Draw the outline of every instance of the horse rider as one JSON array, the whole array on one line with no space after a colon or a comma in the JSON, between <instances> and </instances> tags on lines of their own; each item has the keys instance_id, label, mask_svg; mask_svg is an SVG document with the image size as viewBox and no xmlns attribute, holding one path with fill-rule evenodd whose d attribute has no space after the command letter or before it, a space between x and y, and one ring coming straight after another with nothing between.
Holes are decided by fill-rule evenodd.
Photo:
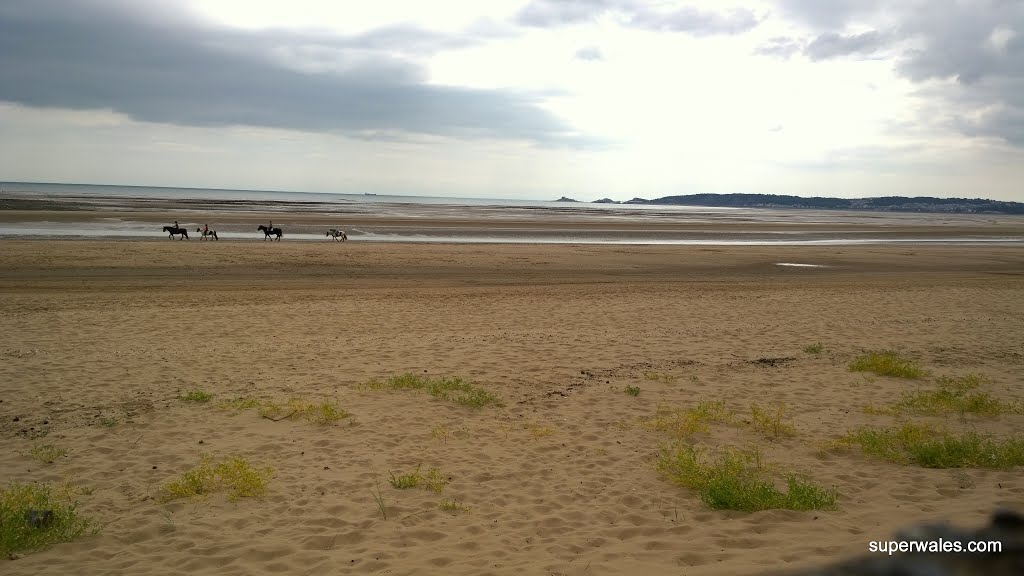
<instances>
[{"instance_id":1,"label":"horse rider","mask_svg":"<svg viewBox=\"0 0 1024 576\"><path fill-rule=\"evenodd\" d=\"M273 227L272 220L269 221L268 232L269 232L273 231Z\"/></svg>"},{"instance_id":2,"label":"horse rider","mask_svg":"<svg viewBox=\"0 0 1024 576\"><path fill-rule=\"evenodd\" d=\"M203 235L205 236L209 234L209 229L208 224L204 224Z\"/></svg>"},{"instance_id":3,"label":"horse rider","mask_svg":"<svg viewBox=\"0 0 1024 576\"><path fill-rule=\"evenodd\" d=\"M174 228L177 229L181 228L180 227L179 224L177 220L175 220L174 224Z\"/></svg>"}]
</instances>

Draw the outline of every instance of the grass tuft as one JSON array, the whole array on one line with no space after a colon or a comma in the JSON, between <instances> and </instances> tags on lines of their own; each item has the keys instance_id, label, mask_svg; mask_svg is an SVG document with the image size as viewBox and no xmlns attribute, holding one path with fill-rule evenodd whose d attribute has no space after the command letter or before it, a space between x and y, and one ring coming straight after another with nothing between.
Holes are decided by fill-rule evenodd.
<instances>
[{"instance_id":1,"label":"grass tuft","mask_svg":"<svg viewBox=\"0 0 1024 576\"><path fill-rule=\"evenodd\" d=\"M626 394L630 395L635 397L639 395L641 391L639 387L633 386L627 386L624 390Z\"/></svg>"},{"instance_id":2,"label":"grass tuft","mask_svg":"<svg viewBox=\"0 0 1024 576\"><path fill-rule=\"evenodd\" d=\"M49 464L54 462L59 458L66 456L68 450L63 448L58 448L51 444L47 444L45 445L36 445L29 451L29 455L38 461Z\"/></svg>"},{"instance_id":3,"label":"grass tuft","mask_svg":"<svg viewBox=\"0 0 1024 576\"><path fill-rule=\"evenodd\" d=\"M973 431L955 434L924 424L905 423L899 426L881 429L862 428L847 434L835 442L836 447L859 446L864 454L877 457L900 464L914 464L928 468L976 468L1007 469L1024 464L1024 438L1012 438L1001 442Z\"/></svg>"},{"instance_id":4,"label":"grass tuft","mask_svg":"<svg viewBox=\"0 0 1024 576\"><path fill-rule=\"evenodd\" d=\"M255 468L245 459L240 457L228 457L218 464L214 465L211 457L204 455L199 466L182 474L180 478L167 483L161 487L161 499L167 501L182 498L199 496L221 491L227 491L229 500L233 501L243 497L259 497L264 495L273 471L271 467Z\"/></svg>"},{"instance_id":5,"label":"grass tuft","mask_svg":"<svg viewBox=\"0 0 1024 576\"><path fill-rule=\"evenodd\" d=\"M432 428L431 434L432 438L436 439L442 443L446 444L450 435L450 432L446 424L441 424Z\"/></svg>"},{"instance_id":6,"label":"grass tuft","mask_svg":"<svg viewBox=\"0 0 1024 576\"><path fill-rule=\"evenodd\" d=\"M423 483L426 488L431 490L436 493L440 494L443 490L445 486L449 483L449 479L437 468L431 468L423 479Z\"/></svg>"},{"instance_id":7,"label":"grass tuft","mask_svg":"<svg viewBox=\"0 0 1024 576\"><path fill-rule=\"evenodd\" d=\"M450 480L437 468L430 468L425 475L420 472L422 465L418 465L414 471L406 474L395 475L393 472L389 472L390 476L389 482L395 489L407 489L421 486L436 493L441 493Z\"/></svg>"},{"instance_id":8,"label":"grass tuft","mask_svg":"<svg viewBox=\"0 0 1024 576\"><path fill-rule=\"evenodd\" d=\"M1005 414L1024 414L1024 407L1016 403L1006 403L986 392L970 392L988 381L982 376L970 374L962 377L941 377L935 381L940 385L937 390L904 393L898 401L887 407L880 408L872 406L865 409L868 413L899 416L905 413L938 416L957 413L962 416L968 414L991 417L995 417Z\"/></svg>"},{"instance_id":9,"label":"grass tuft","mask_svg":"<svg viewBox=\"0 0 1024 576\"><path fill-rule=\"evenodd\" d=\"M794 474L787 474L787 491L780 491L766 474L761 464L759 455L737 451L726 452L717 460L709 463L704 461L702 452L679 441L676 445L663 446L657 459L657 470L672 482L698 492L702 501L710 508L718 510L735 510L749 512L774 509L799 510L826 510L835 508L838 494L834 489L829 490L814 482Z\"/></svg>"},{"instance_id":10,"label":"grass tuft","mask_svg":"<svg viewBox=\"0 0 1024 576\"><path fill-rule=\"evenodd\" d=\"M184 394L178 396L178 399L185 401L196 402L207 402L213 398L213 394L202 390L192 390Z\"/></svg>"},{"instance_id":11,"label":"grass tuft","mask_svg":"<svg viewBox=\"0 0 1024 576\"><path fill-rule=\"evenodd\" d=\"M441 377L434 378L424 377L409 373L389 377L386 382L374 379L362 386L372 390L392 389L397 390L416 390L425 391L435 398L451 401L461 405L477 408L489 405L502 406L502 402L497 396L458 377L451 378Z\"/></svg>"},{"instance_id":12,"label":"grass tuft","mask_svg":"<svg viewBox=\"0 0 1024 576\"><path fill-rule=\"evenodd\" d=\"M226 401L222 401L218 406L224 409L242 410L255 408L260 416L276 421L286 419L303 418L312 423L323 425L333 423L351 416L348 412L341 408L337 402L324 400L316 403L311 403L295 399L289 400L286 404L273 400L259 400L252 397Z\"/></svg>"},{"instance_id":13,"label":"grass tuft","mask_svg":"<svg viewBox=\"0 0 1024 576\"><path fill-rule=\"evenodd\" d=\"M70 486L56 489L48 484L30 484L14 483L5 488L0 488L0 558L17 552L34 551L45 549L55 544L74 540L87 533L93 524L93 520L81 516L77 509L78 503L71 500Z\"/></svg>"},{"instance_id":14,"label":"grass tuft","mask_svg":"<svg viewBox=\"0 0 1024 576\"><path fill-rule=\"evenodd\" d=\"M779 403L772 408L768 409L763 409L757 404L752 405L751 410L751 418L750 426L755 430L770 439L776 439L785 436L795 436L796 432L794 426L790 423L783 420L788 417L785 404Z\"/></svg>"},{"instance_id":15,"label":"grass tuft","mask_svg":"<svg viewBox=\"0 0 1024 576\"><path fill-rule=\"evenodd\" d=\"M460 503L453 499L444 499L439 504L439 508L444 511L453 513L462 512L468 512L472 509L470 507Z\"/></svg>"},{"instance_id":16,"label":"grass tuft","mask_svg":"<svg viewBox=\"0 0 1024 576\"><path fill-rule=\"evenodd\" d=\"M818 342L807 346L802 350L806 353L816 355L823 353L826 349L822 343Z\"/></svg>"},{"instance_id":17,"label":"grass tuft","mask_svg":"<svg viewBox=\"0 0 1024 576\"><path fill-rule=\"evenodd\" d=\"M370 489L371 493L374 497L375 501L382 516L383 520L387 520L386 508L384 502L381 492L380 488L379 475L375 476L376 484L376 492L372 489Z\"/></svg>"},{"instance_id":18,"label":"grass tuft","mask_svg":"<svg viewBox=\"0 0 1024 576\"><path fill-rule=\"evenodd\" d=\"M879 375L906 378L921 378L927 374L916 362L901 358L894 352L889 351L870 352L860 356L850 363L849 370L862 372L867 371Z\"/></svg>"},{"instance_id":19,"label":"grass tuft","mask_svg":"<svg viewBox=\"0 0 1024 576\"><path fill-rule=\"evenodd\" d=\"M424 479L420 472L420 466L418 466L413 472L396 476L394 473L389 471L390 477L389 483L396 489L407 489L419 486Z\"/></svg>"},{"instance_id":20,"label":"grass tuft","mask_svg":"<svg viewBox=\"0 0 1024 576\"><path fill-rule=\"evenodd\" d=\"M696 406L685 409L676 409L659 406L654 417L641 419L641 422L646 428L669 433L677 437L687 437L699 432L706 432L708 424L715 423L730 423L733 419L733 413L726 409L724 402L720 401L701 401Z\"/></svg>"},{"instance_id":21,"label":"grass tuft","mask_svg":"<svg viewBox=\"0 0 1024 576\"><path fill-rule=\"evenodd\" d=\"M242 397L234 399L220 401L217 405L218 408L226 410L232 410L239 411L256 408L260 407L260 400L254 397Z\"/></svg>"}]
</instances>

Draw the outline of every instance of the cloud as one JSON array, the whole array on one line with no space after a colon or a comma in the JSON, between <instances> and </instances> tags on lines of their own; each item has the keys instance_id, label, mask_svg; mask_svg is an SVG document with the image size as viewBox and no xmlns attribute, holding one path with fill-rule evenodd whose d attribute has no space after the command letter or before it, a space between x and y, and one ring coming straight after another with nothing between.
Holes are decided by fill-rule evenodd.
<instances>
[{"instance_id":1,"label":"cloud","mask_svg":"<svg viewBox=\"0 0 1024 576\"><path fill-rule=\"evenodd\" d=\"M618 8L627 3L620 0L533 0L520 10L517 16L517 20L521 25L537 27L553 27L581 23L591 20L602 13Z\"/></svg>"},{"instance_id":2,"label":"cloud","mask_svg":"<svg viewBox=\"0 0 1024 576\"><path fill-rule=\"evenodd\" d=\"M587 61L600 61L604 59L603 54L599 47L592 46L588 47L585 47L578 50L575 55L576 59Z\"/></svg>"},{"instance_id":3,"label":"cloud","mask_svg":"<svg viewBox=\"0 0 1024 576\"><path fill-rule=\"evenodd\" d=\"M887 46L890 40L887 36L877 31L873 30L858 34L844 35L833 32L827 32L820 35L807 44L803 51L813 61L824 60L848 56L866 56L876 53Z\"/></svg>"},{"instance_id":4,"label":"cloud","mask_svg":"<svg viewBox=\"0 0 1024 576\"><path fill-rule=\"evenodd\" d=\"M930 87L925 93L944 102L953 112L952 124L963 134L974 137L995 137L1024 149L1024 35L1024 3L1001 0L975 0L967 3L945 0L935 4L931 10L905 19L903 32L915 42L916 47L906 52L898 59L896 69L899 74L912 81Z\"/></svg>"},{"instance_id":5,"label":"cloud","mask_svg":"<svg viewBox=\"0 0 1024 576\"><path fill-rule=\"evenodd\" d=\"M770 39L755 50L756 54L787 59L804 50L804 43L796 39L785 37L776 37Z\"/></svg>"},{"instance_id":6,"label":"cloud","mask_svg":"<svg viewBox=\"0 0 1024 576\"><path fill-rule=\"evenodd\" d=\"M886 0L777 0L781 14L793 20L819 30L841 29L853 19L872 15L886 6Z\"/></svg>"},{"instance_id":7,"label":"cloud","mask_svg":"<svg viewBox=\"0 0 1024 576\"><path fill-rule=\"evenodd\" d=\"M751 30L760 23L760 19L752 10L738 9L727 12L718 12L686 6L667 12L653 10L639 0L532 0L518 12L517 21L522 25L534 27L557 27L594 21L599 17L609 14L620 15L625 26L650 31L679 32L699 36L739 34Z\"/></svg>"},{"instance_id":8,"label":"cloud","mask_svg":"<svg viewBox=\"0 0 1024 576\"><path fill-rule=\"evenodd\" d=\"M351 37L281 31L247 32L203 26L162 3L147 4L145 12L129 2L35 0L31 3L0 0L0 69L4 70L0 99L34 107L115 110L138 120L194 126L248 125L310 131L350 133L395 131L470 138L520 139L549 144L583 145L564 124L539 107L536 97L527 94L424 85L422 71L412 54L456 46L468 41L405 27L390 27Z\"/></svg>"},{"instance_id":9,"label":"cloud","mask_svg":"<svg viewBox=\"0 0 1024 576\"><path fill-rule=\"evenodd\" d=\"M661 13L638 7L633 17L632 24L647 30L683 32L699 36L716 35L720 34L729 35L739 34L751 30L759 24L760 20L752 11L745 9L738 9L726 13L700 10L692 7L684 7L671 12Z\"/></svg>"}]
</instances>

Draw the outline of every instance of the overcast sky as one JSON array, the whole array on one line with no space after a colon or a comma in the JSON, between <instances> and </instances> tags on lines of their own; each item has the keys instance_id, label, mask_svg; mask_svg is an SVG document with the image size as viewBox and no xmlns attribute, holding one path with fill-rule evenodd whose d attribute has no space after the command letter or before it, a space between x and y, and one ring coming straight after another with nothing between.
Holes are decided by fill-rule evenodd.
<instances>
[{"instance_id":1,"label":"overcast sky","mask_svg":"<svg viewBox=\"0 0 1024 576\"><path fill-rule=\"evenodd\" d=\"M651 198L675 194L744 192L853 197L899 195L979 197L1024 201L1024 0L489 0L485 1L167 0L0 0L0 180L508 198Z\"/></svg>"}]
</instances>

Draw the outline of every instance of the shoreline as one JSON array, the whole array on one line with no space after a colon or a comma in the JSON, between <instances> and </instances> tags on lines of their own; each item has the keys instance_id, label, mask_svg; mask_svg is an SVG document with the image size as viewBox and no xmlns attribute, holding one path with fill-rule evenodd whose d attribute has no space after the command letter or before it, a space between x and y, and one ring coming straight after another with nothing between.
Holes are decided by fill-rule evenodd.
<instances>
[{"instance_id":1,"label":"shoreline","mask_svg":"<svg viewBox=\"0 0 1024 576\"><path fill-rule=\"evenodd\" d=\"M525 243L646 245L829 244L837 245L874 244L987 244L1024 245L1024 217L995 217L988 215L951 215L923 218L919 215L898 214L738 211L720 213L694 211L621 213L614 211L577 212L515 207L363 204L357 212L335 213L301 210L292 205L268 209L202 211L163 201L158 208L47 210L0 210L0 238L163 238L160 228L177 220L190 232L207 224L225 240L262 240L255 225L272 220L285 231L285 240L323 240L328 228L343 228L353 242L466 243Z\"/></svg>"}]
</instances>

